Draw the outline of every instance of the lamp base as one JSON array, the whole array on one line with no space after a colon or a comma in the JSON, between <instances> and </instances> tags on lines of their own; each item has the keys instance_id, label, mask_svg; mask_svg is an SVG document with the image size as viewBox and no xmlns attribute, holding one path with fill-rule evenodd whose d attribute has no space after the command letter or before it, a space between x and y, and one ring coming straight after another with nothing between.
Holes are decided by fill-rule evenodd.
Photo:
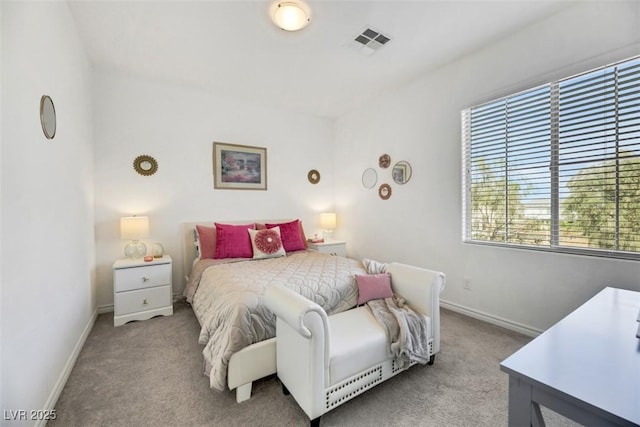
<instances>
[{"instance_id":1,"label":"lamp base","mask_svg":"<svg viewBox=\"0 0 640 427\"><path fill-rule=\"evenodd\" d=\"M333 238L333 234L334 234L333 230L323 230L323 231L322 235L323 239L328 240L326 239L330 240Z\"/></svg>"},{"instance_id":2,"label":"lamp base","mask_svg":"<svg viewBox=\"0 0 640 427\"><path fill-rule=\"evenodd\" d=\"M147 247L144 243L136 241L132 241L134 242L128 243L125 247L124 252L126 257L134 259L136 258L140 258L146 255L147 251Z\"/></svg>"}]
</instances>

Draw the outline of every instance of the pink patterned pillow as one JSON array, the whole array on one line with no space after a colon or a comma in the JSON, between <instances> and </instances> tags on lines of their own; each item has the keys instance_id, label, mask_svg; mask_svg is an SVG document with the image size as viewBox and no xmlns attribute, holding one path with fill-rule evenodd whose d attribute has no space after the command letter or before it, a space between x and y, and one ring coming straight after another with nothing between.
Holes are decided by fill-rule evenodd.
<instances>
[{"instance_id":1,"label":"pink patterned pillow","mask_svg":"<svg viewBox=\"0 0 640 427\"><path fill-rule=\"evenodd\" d=\"M254 230L248 230L253 250L253 259L266 258L271 258L285 256L286 253L282 243L279 226L270 229Z\"/></svg>"},{"instance_id":2,"label":"pink patterned pillow","mask_svg":"<svg viewBox=\"0 0 640 427\"><path fill-rule=\"evenodd\" d=\"M280 228L281 237L285 251L289 252L307 249L306 248L306 243L302 229L301 223L298 219L290 222L277 224L265 224L267 229L278 227Z\"/></svg>"},{"instance_id":3,"label":"pink patterned pillow","mask_svg":"<svg viewBox=\"0 0 640 427\"><path fill-rule=\"evenodd\" d=\"M363 304L371 300L388 298L393 296L391 285L391 277L389 273L381 273L383 274L361 275L355 275L356 282L358 287L359 295L357 305Z\"/></svg>"},{"instance_id":4,"label":"pink patterned pillow","mask_svg":"<svg viewBox=\"0 0 640 427\"><path fill-rule=\"evenodd\" d=\"M254 224L240 225L232 225L215 223L216 229L216 237L217 241L215 255L215 259L228 258L252 258L253 255L251 242L247 230L254 229Z\"/></svg>"},{"instance_id":5,"label":"pink patterned pillow","mask_svg":"<svg viewBox=\"0 0 640 427\"><path fill-rule=\"evenodd\" d=\"M211 259L215 258L216 250L216 229L212 227L200 225L196 225L197 234L198 234L199 251L201 259Z\"/></svg>"}]
</instances>

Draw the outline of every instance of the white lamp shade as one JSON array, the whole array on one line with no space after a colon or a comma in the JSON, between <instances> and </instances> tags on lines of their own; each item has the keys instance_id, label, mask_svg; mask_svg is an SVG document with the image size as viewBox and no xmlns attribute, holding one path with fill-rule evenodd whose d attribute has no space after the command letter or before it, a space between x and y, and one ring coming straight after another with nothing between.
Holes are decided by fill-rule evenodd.
<instances>
[{"instance_id":1,"label":"white lamp shade","mask_svg":"<svg viewBox=\"0 0 640 427\"><path fill-rule=\"evenodd\" d=\"M298 1L282 2L275 3L272 13L272 18L275 24L280 28L287 31L296 31L305 27L310 22L310 10L308 6L301 1L297 0Z\"/></svg>"},{"instance_id":2,"label":"white lamp shade","mask_svg":"<svg viewBox=\"0 0 640 427\"><path fill-rule=\"evenodd\" d=\"M121 240L138 240L149 236L149 224L148 217L144 216L133 216L131 217L125 217L121 218L120 225Z\"/></svg>"},{"instance_id":3,"label":"white lamp shade","mask_svg":"<svg viewBox=\"0 0 640 427\"><path fill-rule=\"evenodd\" d=\"M320 216L320 223L322 228L326 230L332 230L336 228L337 221L336 214L337 213L331 212L327 212L325 213L321 213Z\"/></svg>"}]
</instances>

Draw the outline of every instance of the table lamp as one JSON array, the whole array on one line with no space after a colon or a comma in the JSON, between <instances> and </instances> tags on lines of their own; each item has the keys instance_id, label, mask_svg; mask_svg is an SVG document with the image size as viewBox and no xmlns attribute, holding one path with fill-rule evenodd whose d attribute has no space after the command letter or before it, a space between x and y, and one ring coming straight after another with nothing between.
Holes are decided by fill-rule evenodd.
<instances>
[{"instance_id":1,"label":"table lamp","mask_svg":"<svg viewBox=\"0 0 640 427\"><path fill-rule=\"evenodd\" d=\"M120 221L120 232L122 240L130 240L132 241L125 246L124 254L129 258L140 258L145 256L147 251L147 246L138 240L149 236L149 224L148 217L144 216L133 216L129 217L122 217Z\"/></svg>"},{"instance_id":2,"label":"table lamp","mask_svg":"<svg viewBox=\"0 0 640 427\"><path fill-rule=\"evenodd\" d=\"M332 212L326 212L320 214L320 224L323 229L323 237L332 237L333 231L336 227L337 220L336 217L336 213Z\"/></svg>"}]
</instances>

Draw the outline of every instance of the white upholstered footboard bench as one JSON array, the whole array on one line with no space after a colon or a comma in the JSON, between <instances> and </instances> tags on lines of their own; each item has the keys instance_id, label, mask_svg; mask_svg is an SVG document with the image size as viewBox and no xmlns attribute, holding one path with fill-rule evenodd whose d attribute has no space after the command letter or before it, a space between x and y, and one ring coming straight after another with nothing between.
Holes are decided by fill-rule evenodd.
<instances>
[{"instance_id":1,"label":"white upholstered footboard bench","mask_svg":"<svg viewBox=\"0 0 640 427\"><path fill-rule=\"evenodd\" d=\"M317 304L286 288L273 286L266 290L265 299L268 308L277 315L276 336L276 356L277 374L285 390L290 393L310 419L312 425L319 425L321 415L404 370L411 365L400 367L390 355L388 338L383 326L379 324L368 308L363 306L330 316ZM440 329L439 296L445 284L445 277L443 273L392 262L388 267L393 291L404 298L411 308L425 317L428 325L429 364L433 363L434 357L440 347Z\"/></svg>"}]
</instances>

